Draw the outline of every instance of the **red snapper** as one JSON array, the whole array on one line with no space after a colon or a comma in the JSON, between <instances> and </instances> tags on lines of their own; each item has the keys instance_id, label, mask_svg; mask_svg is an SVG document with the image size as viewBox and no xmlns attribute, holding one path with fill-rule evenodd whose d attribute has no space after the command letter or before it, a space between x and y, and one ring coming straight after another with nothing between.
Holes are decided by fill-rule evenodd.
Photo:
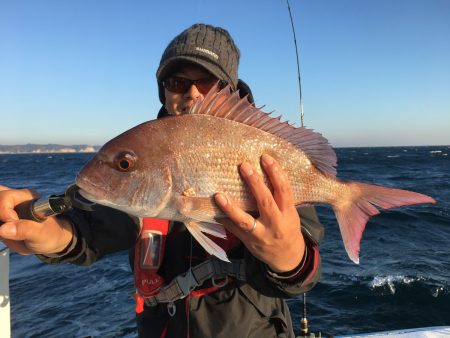
<instances>
[{"instance_id":1,"label":"red snapper","mask_svg":"<svg viewBox=\"0 0 450 338\"><path fill-rule=\"evenodd\" d=\"M224 192L240 207L249 212L258 212L255 201L239 174L238 166L246 160L264 177L259 161L262 154L267 153L279 162L291 182L296 206L307 204L330 204L336 214L345 248L349 256L355 263L359 262L360 241L368 219L379 213L378 207L384 209L419 203L435 203L433 198L418 193L350 181L343 181L336 178L336 155L327 140L318 133L302 127L298 128L272 117L250 104L246 98L240 99L237 92L231 93L229 86L219 92L214 87L203 100L196 101L189 114L149 121L130 129L105 144L98 153L79 173L76 182L84 196L92 201L118 209L135 216L160 218L184 222L191 233L208 252L226 261L226 253L203 233L224 237L226 233L217 220L226 216L215 204L213 196L218 192Z\"/></svg>"}]
</instances>

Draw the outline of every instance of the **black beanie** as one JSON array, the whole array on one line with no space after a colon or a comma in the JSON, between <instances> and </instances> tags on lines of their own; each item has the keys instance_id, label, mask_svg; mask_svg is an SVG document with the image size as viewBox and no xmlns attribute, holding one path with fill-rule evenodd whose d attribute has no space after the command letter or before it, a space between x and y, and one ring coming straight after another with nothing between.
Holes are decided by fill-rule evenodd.
<instances>
[{"instance_id":1,"label":"black beanie","mask_svg":"<svg viewBox=\"0 0 450 338\"><path fill-rule=\"evenodd\" d=\"M230 35L225 29L204 24L194 24L174 38L168 45L163 54L156 75L159 84L160 98L164 97L161 92L162 88L161 83L171 72L178 64L186 62L196 64L204 68L220 80L223 80L236 88L238 80L238 68L240 52Z\"/></svg>"}]
</instances>

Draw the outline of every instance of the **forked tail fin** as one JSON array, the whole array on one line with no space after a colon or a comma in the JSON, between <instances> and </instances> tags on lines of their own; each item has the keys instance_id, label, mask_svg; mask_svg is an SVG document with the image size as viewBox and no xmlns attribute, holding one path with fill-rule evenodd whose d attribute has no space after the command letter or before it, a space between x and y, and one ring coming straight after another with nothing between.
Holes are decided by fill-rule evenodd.
<instances>
[{"instance_id":1,"label":"forked tail fin","mask_svg":"<svg viewBox=\"0 0 450 338\"><path fill-rule=\"evenodd\" d=\"M350 197L333 206L339 225L345 248L351 260L357 264L359 264L360 241L366 225L370 217L379 214L379 210L375 206L385 209L421 203L435 203L434 199L425 195L409 191L378 186L356 182L343 182L349 189Z\"/></svg>"}]
</instances>

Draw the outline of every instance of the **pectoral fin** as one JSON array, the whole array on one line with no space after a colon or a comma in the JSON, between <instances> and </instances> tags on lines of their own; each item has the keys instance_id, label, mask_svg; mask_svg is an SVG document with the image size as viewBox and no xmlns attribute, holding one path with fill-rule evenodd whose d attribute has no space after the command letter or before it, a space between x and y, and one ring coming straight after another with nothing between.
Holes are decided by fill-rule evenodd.
<instances>
[{"instance_id":1,"label":"pectoral fin","mask_svg":"<svg viewBox=\"0 0 450 338\"><path fill-rule=\"evenodd\" d=\"M225 216L215 203L213 197L185 197L183 196L178 199L176 203L177 208L179 213L188 219L194 220L199 222L206 223L219 224L215 219L218 217L225 217Z\"/></svg>"},{"instance_id":2,"label":"pectoral fin","mask_svg":"<svg viewBox=\"0 0 450 338\"><path fill-rule=\"evenodd\" d=\"M179 213L189 219L204 223L219 224L216 219L224 218L228 218L222 210L217 205L214 200L214 197L199 197L191 196L187 197L183 196L177 199L176 206ZM233 204L237 207L254 215L257 210L255 202L251 200L244 200L242 201L233 201Z\"/></svg>"}]
</instances>

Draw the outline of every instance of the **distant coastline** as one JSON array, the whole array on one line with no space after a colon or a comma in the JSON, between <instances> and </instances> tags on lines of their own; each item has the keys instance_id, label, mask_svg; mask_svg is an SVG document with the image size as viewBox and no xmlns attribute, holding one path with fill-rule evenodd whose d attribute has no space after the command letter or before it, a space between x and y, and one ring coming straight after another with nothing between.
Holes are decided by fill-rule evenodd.
<instances>
[{"instance_id":1,"label":"distant coastline","mask_svg":"<svg viewBox=\"0 0 450 338\"><path fill-rule=\"evenodd\" d=\"M62 153L90 153L97 152L101 146L83 145L70 145L48 144L43 145L41 144L27 144L23 145L0 145L0 154L29 154Z\"/></svg>"}]
</instances>

